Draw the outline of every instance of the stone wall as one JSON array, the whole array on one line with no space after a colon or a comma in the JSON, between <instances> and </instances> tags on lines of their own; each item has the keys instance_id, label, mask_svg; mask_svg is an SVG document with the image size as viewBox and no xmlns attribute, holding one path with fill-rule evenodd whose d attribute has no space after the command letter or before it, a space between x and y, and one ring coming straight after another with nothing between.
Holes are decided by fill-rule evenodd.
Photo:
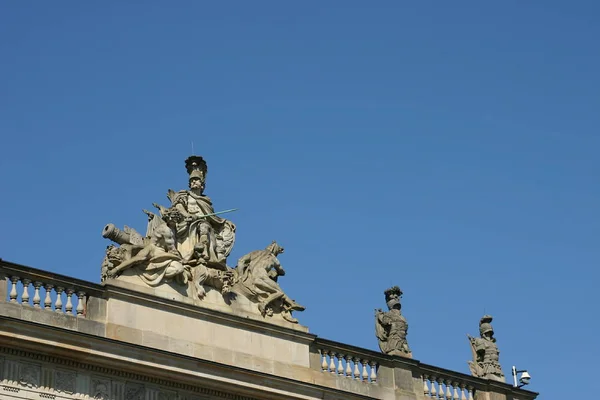
<instances>
[{"instance_id":1,"label":"stone wall","mask_svg":"<svg viewBox=\"0 0 600 400\"><path fill-rule=\"evenodd\" d=\"M0 348L0 398L23 399L79 399L83 398L125 400L192 400L217 399L250 400L254 397L231 394L227 392L179 383L175 380L160 379L151 376L125 372L120 370L102 367L89 363L78 362L26 351L4 348Z\"/></svg>"},{"instance_id":2,"label":"stone wall","mask_svg":"<svg viewBox=\"0 0 600 400\"><path fill-rule=\"evenodd\" d=\"M199 399L220 398L243 399L413 399L442 398L456 400L534 400L537 394L504 383L489 381L422 363L418 360L385 354L319 338L298 324L276 324L179 301L169 297L117 285L99 285L6 262L0 262L0 375L1 379L0 398L108 398L118 400L143 399Z\"/></svg>"}]
</instances>

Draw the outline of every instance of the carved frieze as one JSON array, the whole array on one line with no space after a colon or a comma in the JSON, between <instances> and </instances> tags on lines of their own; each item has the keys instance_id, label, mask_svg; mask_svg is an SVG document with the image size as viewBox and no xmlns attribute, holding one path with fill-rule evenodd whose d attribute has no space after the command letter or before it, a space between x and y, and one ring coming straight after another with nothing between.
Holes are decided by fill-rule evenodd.
<instances>
[{"instance_id":1,"label":"carved frieze","mask_svg":"<svg viewBox=\"0 0 600 400\"><path fill-rule=\"evenodd\" d=\"M111 399L111 383L109 379L93 376L91 377L90 392L90 396L95 399L102 400L106 400Z\"/></svg>"},{"instance_id":2,"label":"carved frieze","mask_svg":"<svg viewBox=\"0 0 600 400\"><path fill-rule=\"evenodd\" d=\"M144 384L131 382L127 382L125 385L125 393L124 400L145 400L145 389Z\"/></svg>"},{"instance_id":3,"label":"carved frieze","mask_svg":"<svg viewBox=\"0 0 600 400\"><path fill-rule=\"evenodd\" d=\"M54 389L59 392L70 394L76 393L76 373L72 371L56 370L54 376Z\"/></svg>"},{"instance_id":4,"label":"carved frieze","mask_svg":"<svg viewBox=\"0 0 600 400\"><path fill-rule=\"evenodd\" d=\"M19 370L19 383L23 386L31 388L36 388L40 386L41 370L41 366L36 364L25 363L21 363Z\"/></svg>"},{"instance_id":5,"label":"carved frieze","mask_svg":"<svg viewBox=\"0 0 600 400\"><path fill-rule=\"evenodd\" d=\"M158 400L177 400L177 393L175 392L170 391L160 390L158 394Z\"/></svg>"},{"instance_id":6,"label":"carved frieze","mask_svg":"<svg viewBox=\"0 0 600 400\"><path fill-rule=\"evenodd\" d=\"M25 351L0 347L0 352L5 359L5 367L0 369L0 383L0 390L6 394L23 392L38 393L39 397L50 400L72 396L102 400L206 400L210 398L219 398L233 400L258 400L254 398L208 388L181 383L174 380L166 380L110 368ZM42 383L42 370L54 371L52 382ZM152 398L147 396L146 384L151 386L155 394ZM40 363L32 363L26 360L34 359ZM89 383L79 385L80 381ZM7 370L6 365L13 366Z\"/></svg>"}]
</instances>

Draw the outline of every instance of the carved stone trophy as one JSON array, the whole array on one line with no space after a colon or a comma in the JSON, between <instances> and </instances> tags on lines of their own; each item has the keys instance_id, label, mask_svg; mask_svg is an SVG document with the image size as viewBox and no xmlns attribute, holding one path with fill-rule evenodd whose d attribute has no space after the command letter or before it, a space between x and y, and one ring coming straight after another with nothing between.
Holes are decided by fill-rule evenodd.
<instances>
[{"instance_id":1,"label":"carved stone trophy","mask_svg":"<svg viewBox=\"0 0 600 400\"><path fill-rule=\"evenodd\" d=\"M240 258L237 268L229 267L226 262L235 242L236 226L230 221L218 216L236 209L215 212L210 198L203 193L206 186L207 164L201 156L191 156L184 161L189 178L189 189L176 192L169 189L166 195L172 204L168 207L152 203L158 210L157 214L144 210L149 219L145 237L126 225L122 231L111 224L105 226L101 235L121 246L108 245L102 265L101 278L103 283L124 280L133 284L141 283L166 293L170 289L174 294L189 298L196 304L208 306L212 303L219 310L233 308L236 313L258 314L263 318L278 317L289 323L298 323L291 315L292 311L303 311L304 307L289 298L280 288L277 279L285 273L276 256L284 251L275 241L264 250L254 251Z\"/></svg>"},{"instance_id":2,"label":"carved stone trophy","mask_svg":"<svg viewBox=\"0 0 600 400\"><path fill-rule=\"evenodd\" d=\"M496 344L496 340L493 336L494 332L491 324L493 317L489 315L484 315L481 319L479 324L480 338L474 338L468 335L473 357L473 361L469 361L469 365L472 375L478 377L497 381L501 382L505 382L505 377L499 363L499 351Z\"/></svg>"},{"instance_id":3,"label":"carved stone trophy","mask_svg":"<svg viewBox=\"0 0 600 400\"><path fill-rule=\"evenodd\" d=\"M376 335L378 339L380 348L383 353L390 355L394 355L412 358L412 353L408 345L407 340L408 323L405 318L401 313L401 306L400 299L403 293L397 285L384 292L389 311L384 312L380 309L376 310L375 317Z\"/></svg>"}]
</instances>

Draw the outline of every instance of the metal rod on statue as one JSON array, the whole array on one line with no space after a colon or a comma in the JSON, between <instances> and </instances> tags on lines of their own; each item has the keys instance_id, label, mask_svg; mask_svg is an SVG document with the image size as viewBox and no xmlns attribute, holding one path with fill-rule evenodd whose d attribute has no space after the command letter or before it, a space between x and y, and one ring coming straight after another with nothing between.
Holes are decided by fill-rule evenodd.
<instances>
[{"instance_id":1,"label":"metal rod on statue","mask_svg":"<svg viewBox=\"0 0 600 400\"><path fill-rule=\"evenodd\" d=\"M200 216L197 218L202 218L212 216L223 214L236 211L239 209L233 208L235 209L230 209L218 212L208 214Z\"/></svg>"}]
</instances>

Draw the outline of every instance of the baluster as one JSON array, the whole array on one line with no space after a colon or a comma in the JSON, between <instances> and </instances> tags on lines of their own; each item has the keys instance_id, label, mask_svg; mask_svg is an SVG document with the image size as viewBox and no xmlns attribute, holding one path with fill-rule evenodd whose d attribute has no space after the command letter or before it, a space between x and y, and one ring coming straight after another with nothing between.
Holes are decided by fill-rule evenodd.
<instances>
[{"instance_id":1,"label":"baluster","mask_svg":"<svg viewBox=\"0 0 600 400\"><path fill-rule=\"evenodd\" d=\"M78 292L77 293L78 303L76 308L76 312L78 317L84 317L84 313L86 309L85 304L86 300L85 296L85 292L80 291Z\"/></svg>"},{"instance_id":2,"label":"baluster","mask_svg":"<svg viewBox=\"0 0 600 400\"><path fill-rule=\"evenodd\" d=\"M432 398L437 398L436 381L436 377L434 376L432 376L430 380L431 384L431 388L430 393Z\"/></svg>"},{"instance_id":3,"label":"baluster","mask_svg":"<svg viewBox=\"0 0 600 400\"><path fill-rule=\"evenodd\" d=\"M461 382L460 387L461 391L460 389L461 395L460 400L467 400L466 393L466 384L462 383Z\"/></svg>"},{"instance_id":4,"label":"baluster","mask_svg":"<svg viewBox=\"0 0 600 400\"><path fill-rule=\"evenodd\" d=\"M460 400L459 394L458 391L458 382L454 382L452 383L453 387L453 400Z\"/></svg>"},{"instance_id":5,"label":"baluster","mask_svg":"<svg viewBox=\"0 0 600 400\"><path fill-rule=\"evenodd\" d=\"M322 372L326 372L328 367L327 358L327 351L321 350L320 351L322 360L321 365Z\"/></svg>"},{"instance_id":6,"label":"baluster","mask_svg":"<svg viewBox=\"0 0 600 400\"><path fill-rule=\"evenodd\" d=\"M354 363L354 372L353 370L354 379L360 379L359 361L360 361L358 357L354 357L353 359Z\"/></svg>"},{"instance_id":7,"label":"baluster","mask_svg":"<svg viewBox=\"0 0 600 400\"><path fill-rule=\"evenodd\" d=\"M376 383L377 381L377 363L373 361L371 361L370 364L371 368L370 379L371 383Z\"/></svg>"},{"instance_id":8,"label":"baluster","mask_svg":"<svg viewBox=\"0 0 600 400\"><path fill-rule=\"evenodd\" d=\"M352 357L348 355L345 356L346 363L345 376L348 377L352 378L352 372L351 363Z\"/></svg>"},{"instance_id":9,"label":"baluster","mask_svg":"<svg viewBox=\"0 0 600 400\"><path fill-rule=\"evenodd\" d=\"M34 289L33 306L36 308L40 308L40 306L41 300L39 291L41 286L42 286L42 282L34 282Z\"/></svg>"},{"instance_id":10,"label":"baluster","mask_svg":"<svg viewBox=\"0 0 600 400\"><path fill-rule=\"evenodd\" d=\"M9 293L11 303L16 303L17 301L18 294L17 289L17 284L20 279L20 278L16 276L12 276L10 279L12 284L10 294Z\"/></svg>"},{"instance_id":11,"label":"baluster","mask_svg":"<svg viewBox=\"0 0 600 400\"><path fill-rule=\"evenodd\" d=\"M468 400L474 400L474 397L473 392L474 388L471 386L469 386L467 387L468 391Z\"/></svg>"},{"instance_id":12,"label":"baluster","mask_svg":"<svg viewBox=\"0 0 600 400\"><path fill-rule=\"evenodd\" d=\"M329 351L330 362L329 365L329 371L330 373L334 373L336 372L335 359L335 354L333 351Z\"/></svg>"},{"instance_id":13,"label":"baluster","mask_svg":"<svg viewBox=\"0 0 600 400\"><path fill-rule=\"evenodd\" d=\"M438 384L438 396L440 400L443 400L444 398L443 378L438 378L437 382Z\"/></svg>"},{"instance_id":14,"label":"baluster","mask_svg":"<svg viewBox=\"0 0 600 400\"><path fill-rule=\"evenodd\" d=\"M68 314L72 315L73 306L72 301L73 289L68 289L66 290L67 296L67 302L65 306L65 312Z\"/></svg>"},{"instance_id":15,"label":"baluster","mask_svg":"<svg viewBox=\"0 0 600 400\"><path fill-rule=\"evenodd\" d=\"M52 301L50 296L53 285L51 284L47 284L44 286L46 294L45 292L44 308L49 310L51 309Z\"/></svg>"},{"instance_id":16,"label":"baluster","mask_svg":"<svg viewBox=\"0 0 600 400\"><path fill-rule=\"evenodd\" d=\"M338 353L336 355L338 361L337 372L338 375L342 375L344 374L344 370L343 363L344 356L345 355Z\"/></svg>"},{"instance_id":17,"label":"baluster","mask_svg":"<svg viewBox=\"0 0 600 400\"><path fill-rule=\"evenodd\" d=\"M445 393L446 400L452 400L452 395L451 382L448 378L446 381L445 379L446 389L446 395Z\"/></svg>"},{"instance_id":18,"label":"baluster","mask_svg":"<svg viewBox=\"0 0 600 400\"><path fill-rule=\"evenodd\" d=\"M367 371L367 369L368 361L363 359L362 361L361 359L362 367L362 381L367 382L368 380L369 375Z\"/></svg>"},{"instance_id":19,"label":"baluster","mask_svg":"<svg viewBox=\"0 0 600 400\"><path fill-rule=\"evenodd\" d=\"M62 304L63 306L62 299L62 294L64 290L64 288L60 287L56 287L56 291L57 295L55 303L55 312L60 313L62 313Z\"/></svg>"},{"instance_id":20,"label":"baluster","mask_svg":"<svg viewBox=\"0 0 600 400\"><path fill-rule=\"evenodd\" d=\"M422 379L423 381L423 389L424 395L425 397L429 397L430 392L429 389L427 382L428 378L428 375L423 375Z\"/></svg>"},{"instance_id":21,"label":"baluster","mask_svg":"<svg viewBox=\"0 0 600 400\"><path fill-rule=\"evenodd\" d=\"M29 305L29 297L30 299L29 292L29 286L32 280L28 279L22 279L23 289L22 295L21 297L21 301L23 305Z\"/></svg>"}]
</instances>

